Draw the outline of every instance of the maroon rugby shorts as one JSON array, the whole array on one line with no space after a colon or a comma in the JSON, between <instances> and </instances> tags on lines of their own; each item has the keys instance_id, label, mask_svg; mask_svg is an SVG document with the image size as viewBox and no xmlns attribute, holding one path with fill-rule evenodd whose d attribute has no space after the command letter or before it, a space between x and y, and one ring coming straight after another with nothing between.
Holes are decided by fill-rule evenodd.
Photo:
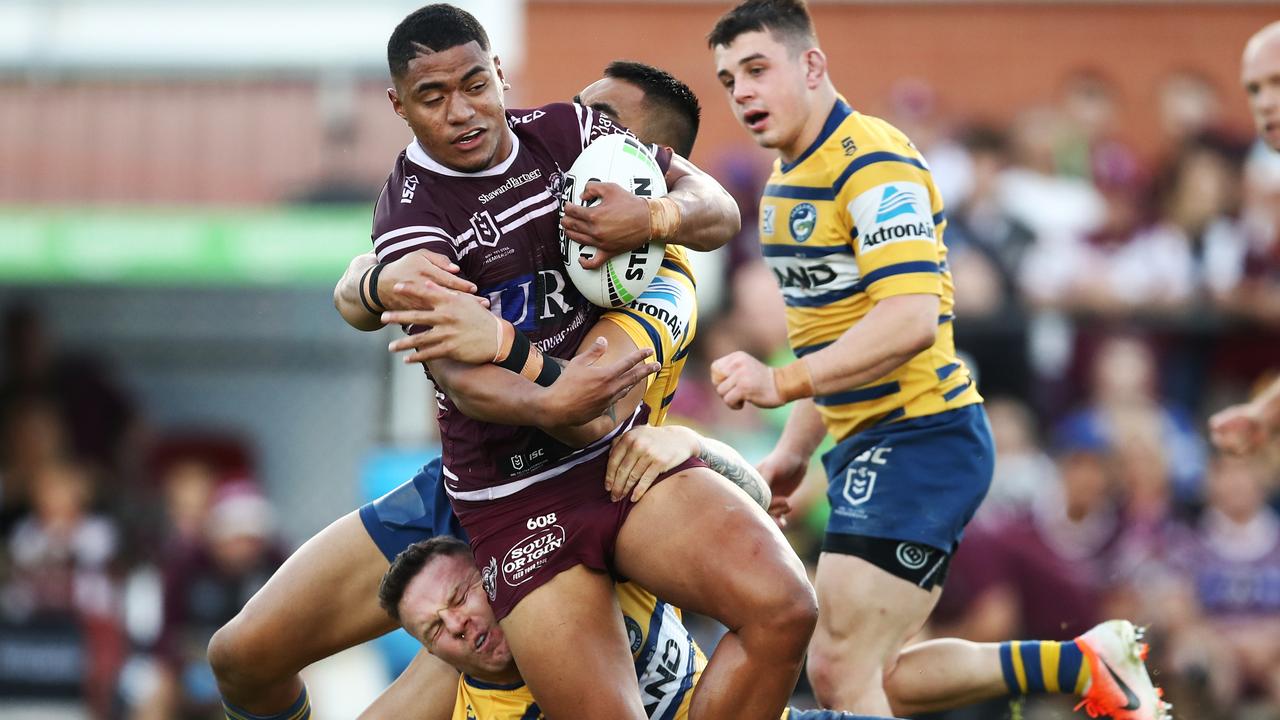
<instances>
[{"instance_id":1,"label":"maroon rugby shorts","mask_svg":"<svg viewBox=\"0 0 1280 720\"><path fill-rule=\"evenodd\" d=\"M579 565L614 575L613 559L617 536L635 503L628 497L613 503L603 483L608 459L607 453L508 497L488 502L453 501L454 509L467 533L490 602L499 621L505 617L524 597L563 571ZM707 466L695 457L658 476L654 485L687 468Z\"/></svg>"}]
</instances>

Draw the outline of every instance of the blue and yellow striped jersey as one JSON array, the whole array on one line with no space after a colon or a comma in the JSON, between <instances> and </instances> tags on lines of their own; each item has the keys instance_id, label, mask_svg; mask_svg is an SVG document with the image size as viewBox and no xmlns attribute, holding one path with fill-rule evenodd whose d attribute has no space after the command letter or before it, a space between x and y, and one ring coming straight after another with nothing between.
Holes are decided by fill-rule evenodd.
<instances>
[{"instance_id":1,"label":"blue and yellow striped jersey","mask_svg":"<svg viewBox=\"0 0 1280 720\"><path fill-rule=\"evenodd\" d=\"M643 401L649 408L648 424L662 425L672 401L697 328L697 304L694 276L684 247L668 244L658 273L637 299L626 306L606 312L601 319L617 324L633 341L637 348L651 347L654 351L652 359L662 366L657 374L649 376Z\"/></svg>"},{"instance_id":2,"label":"blue and yellow striped jersey","mask_svg":"<svg viewBox=\"0 0 1280 720\"><path fill-rule=\"evenodd\" d=\"M616 588L635 662L637 676L646 713L651 720L686 720L693 689L706 664L706 659L682 623L679 611L633 583L621 583ZM535 720L544 717L525 684L499 685L483 682L464 675L460 681L452 720Z\"/></svg>"},{"instance_id":3,"label":"blue and yellow striped jersey","mask_svg":"<svg viewBox=\"0 0 1280 720\"><path fill-rule=\"evenodd\" d=\"M940 296L939 330L935 344L886 376L862 387L814 399L830 433L838 440L878 423L933 414L982 401L968 370L955 354L953 335L953 286L942 237L946 224L943 204L925 160L903 133L882 120L855 112L842 98L837 101L816 141L792 163L777 161L761 200L759 231L763 254L778 280L786 303L789 340L798 358L825 347L865 316L876 302L893 295L926 293Z\"/></svg>"}]
</instances>

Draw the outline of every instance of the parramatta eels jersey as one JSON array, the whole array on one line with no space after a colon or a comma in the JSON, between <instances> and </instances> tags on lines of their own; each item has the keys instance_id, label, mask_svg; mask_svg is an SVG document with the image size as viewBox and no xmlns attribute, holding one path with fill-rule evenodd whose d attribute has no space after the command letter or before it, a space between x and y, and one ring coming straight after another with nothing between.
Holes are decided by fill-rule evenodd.
<instances>
[{"instance_id":1,"label":"parramatta eels jersey","mask_svg":"<svg viewBox=\"0 0 1280 720\"><path fill-rule=\"evenodd\" d=\"M616 588L635 662L635 666L646 714L653 720L684 720L687 716L693 687L707 663L705 658L682 623L679 611L633 583L621 583ZM464 675L460 680L452 720L536 720L544 717L525 684L499 685L483 682Z\"/></svg>"},{"instance_id":2,"label":"parramatta eels jersey","mask_svg":"<svg viewBox=\"0 0 1280 720\"><path fill-rule=\"evenodd\" d=\"M663 424L669 406L674 399L680 376L691 348L697 325L697 312L694 276L684 247L668 244L658 273L643 293L628 305L605 313L601 319L617 324L639 348L653 347L654 355L651 359L662 366L658 373L649 377L643 401L649 408L648 423L655 426Z\"/></svg>"},{"instance_id":3,"label":"parramatta eels jersey","mask_svg":"<svg viewBox=\"0 0 1280 720\"><path fill-rule=\"evenodd\" d=\"M953 285L942 237L946 224L943 204L925 160L905 135L885 121L856 112L842 98L837 101L816 141L793 163L776 162L761 201L759 231L763 254L784 295L790 343L798 358L825 347L865 316L875 303L893 295L931 293L940 297L939 326L935 344L886 376L862 387L814 398L829 431L838 440L875 424L936 413L982 401L968 370L955 354L953 334Z\"/></svg>"}]
</instances>

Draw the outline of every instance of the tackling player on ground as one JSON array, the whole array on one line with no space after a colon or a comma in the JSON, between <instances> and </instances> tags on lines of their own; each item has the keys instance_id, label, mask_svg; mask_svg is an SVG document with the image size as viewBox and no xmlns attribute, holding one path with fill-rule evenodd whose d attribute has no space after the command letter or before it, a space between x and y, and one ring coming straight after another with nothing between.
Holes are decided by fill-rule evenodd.
<instances>
[{"instance_id":1,"label":"tackling player on ground","mask_svg":"<svg viewBox=\"0 0 1280 720\"><path fill-rule=\"evenodd\" d=\"M379 597L383 607L432 653L461 672L453 708L407 708L410 713L394 715L405 720L531 720L545 717L523 681L480 587L481 580L467 544L446 535L414 544L396 558L381 583ZM700 679L706 660L681 621L680 612L633 583L619 583L615 589L627 627L638 681L648 717L657 720L686 720L691 692ZM883 720L833 711L785 709L781 720Z\"/></svg>"},{"instance_id":2,"label":"tackling player on ground","mask_svg":"<svg viewBox=\"0 0 1280 720\"><path fill-rule=\"evenodd\" d=\"M728 355L711 365L718 392L729 406L793 407L778 447L760 464L780 510L807 470L810 457L827 432L838 442L824 458L832 510L816 575L821 613L807 661L811 682L823 706L881 713L913 713L1013 692L1077 692L1089 714L1153 720L1164 712L1146 672L1133 626L1123 621L1101 625L1074 641L980 645L956 640L934 641L903 650L904 643L920 630L939 597L949 559L992 480L994 447L981 396L953 344L953 290L942 237L947 218L925 159L901 132L881 120L857 112L836 92L805 5L799 0L749 0L722 16L708 37L717 72L735 116L757 143L780 153L760 204L759 237L786 301L789 339L799 361L773 370L743 352Z\"/></svg>"}]
</instances>

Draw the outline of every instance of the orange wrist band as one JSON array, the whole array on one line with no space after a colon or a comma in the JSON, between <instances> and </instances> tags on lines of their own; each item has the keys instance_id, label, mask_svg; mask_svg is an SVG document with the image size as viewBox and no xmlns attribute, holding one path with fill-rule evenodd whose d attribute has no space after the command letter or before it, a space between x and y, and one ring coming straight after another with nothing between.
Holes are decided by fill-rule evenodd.
<instances>
[{"instance_id":1,"label":"orange wrist band","mask_svg":"<svg viewBox=\"0 0 1280 720\"><path fill-rule=\"evenodd\" d=\"M647 199L650 218L650 239L662 242L668 242L674 239L679 230L681 223L681 216L678 204L670 198Z\"/></svg>"},{"instance_id":2,"label":"orange wrist band","mask_svg":"<svg viewBox=\"0 0 1280 720\"><path fill-rule=\"evenodd\" d=\"M774 381L780 395L785 402L814 396L815 392L811 371L805 360L797 360L789 365L772 370Z\"/></svg>"}]
</instances>

